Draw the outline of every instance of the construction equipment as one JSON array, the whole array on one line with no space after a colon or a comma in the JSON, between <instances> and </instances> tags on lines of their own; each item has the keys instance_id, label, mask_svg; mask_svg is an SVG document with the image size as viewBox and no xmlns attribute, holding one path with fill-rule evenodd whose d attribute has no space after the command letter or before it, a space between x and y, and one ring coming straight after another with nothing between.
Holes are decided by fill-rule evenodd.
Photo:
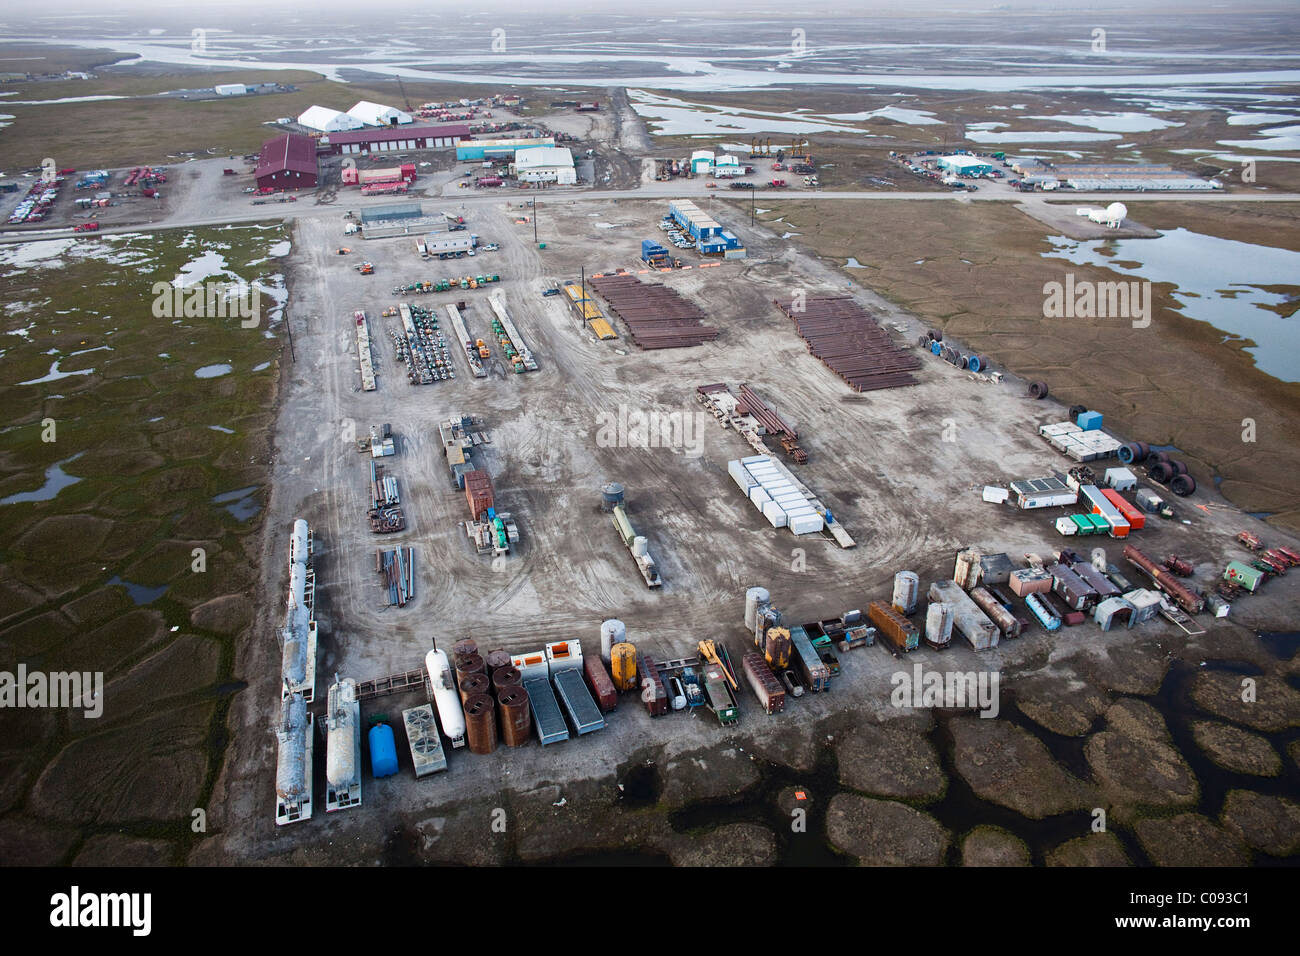
<instances>
[{"instance_id":1,"label":"construction equipment","mask_svg":"<svg viewBox=\"0 0 1300 956\"><path fill-rule=\"evenodd\" d=\"M486 359L490 357L490 352L489 347L485 344L484 340L480 338L475 343L479 357L483 359Z\"/></svg>"},{"instance_id":2,"label":"construction equipment","mask_svg":"<svg viewBox=\"0 0 1300 956\"><path fill-rule=\"evenodd\" d=\"M725 648L711 640L700 640L697 645L700 657L704 660L721 668L723 675L733 690L738 690L738 683Z\"/></svg>"},{"instance_id":3,"label":"construction equipment","mask_svg":"<svg viewBox=\"0 0 1300 956\"><path fill-rule=\"evenodd\" d=\"M341 255L345 255L350 254L352 250L350 248L342 247L337 250L337 254Z\"/></svg>"},{"instance_id":4,"label":"construction equipment","mask_svg":"<svg viewBox=\"0 0 1300 956\"><path fill-rule=\"evenodd\" d=\"M360 263L356 268L361 275L370 275L374 273L374 267L372 263L368 261Z\"/></svg>"}]
</instances>

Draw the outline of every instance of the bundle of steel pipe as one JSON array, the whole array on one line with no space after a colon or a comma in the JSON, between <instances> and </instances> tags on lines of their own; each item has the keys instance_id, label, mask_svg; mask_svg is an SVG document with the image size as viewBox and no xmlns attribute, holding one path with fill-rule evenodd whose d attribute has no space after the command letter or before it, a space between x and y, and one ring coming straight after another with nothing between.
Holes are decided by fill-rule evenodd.
<instances>
[{"instance_id":1,"label":"bundle of steel pipe","mask_svg":"<svg viewBox=\"0 0 1300 956\"><path fill-rule=\"evenodd\" d=\"M910 372L920 367L919 357L897 347L872 316L849 297L815 297L802 300L796 309L794 299L784 302L774 299L774 304L795 323L809 350L857 392L917 384Z\"/></svg>"},{"instance_id":2,"label":"bundle of steel pipe","mask_svg":"<svg viewBox=\"0 0 1300 956\"><path fill-rule=\"evenodd\" d=\"M644 283L629 274L618 274L592 278L590 286L605 299L613 313L623 320L634 343L646 350L694 346L718 337L718 329L702 324L706 316L698 307L667 286Z\"/></svg>"}]
</instances>

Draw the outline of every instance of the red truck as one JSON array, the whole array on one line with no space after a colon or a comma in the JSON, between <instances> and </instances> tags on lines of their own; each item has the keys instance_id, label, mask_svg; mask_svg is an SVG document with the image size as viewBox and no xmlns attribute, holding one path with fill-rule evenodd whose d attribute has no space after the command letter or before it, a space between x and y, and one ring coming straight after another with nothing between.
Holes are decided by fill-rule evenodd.
<instances>
[{"instance_id":1,"label":"red truck","mask_svg":"<svg viewBox=\"0 0 1300 956\"><path fill-rule=\"evenodd\" d=\"M94 232L99 230L100 226L100 222L87 222L74 225L74 233Z\"/></svg>"}]
</instances>

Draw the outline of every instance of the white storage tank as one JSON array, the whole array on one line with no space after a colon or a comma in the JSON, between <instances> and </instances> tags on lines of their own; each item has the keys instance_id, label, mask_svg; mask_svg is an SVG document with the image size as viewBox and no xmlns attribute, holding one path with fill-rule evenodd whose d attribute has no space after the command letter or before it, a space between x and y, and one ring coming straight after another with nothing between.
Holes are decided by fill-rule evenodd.
<instances>
[{"instance_id":1,"label":"white storage tank","mask_svg":"<svg viewBox=\"0 0 1300 956\"><path fill-rule=\"evenodd\" d=\"M770 595L766 588L758 587L750 587L745 593L744 619L746 630L751 633L754 631L758 610L762 606L770 603Z\"/></svg>"},{"instance_id":2,"label":"white storage tank","mask_svg":"<svg viewBox=\"0 0 1300 956\"><path fill-rule=\"evenodd\" d=\"M937 602L931 602L927 609L925 637L928 643L936 647L947 646L951 641L954 615L950 604Z\"/></svg>"},{"instance_id":3,"label":"white storage tank","mask_svg":"<svg viewBox=\"0 0 1300 956\"><path fill-rule=\"evenodd\" d=\"M902 614L909 615L915 611L919 589L919 576L914 572L905 570L895 574L892 604Z\"/></svg>"},{"instance_id":4,"label":"white storage tank","mask_svg":"<svg viewBox=\"0 0 1300 956\"><path fill-rule=\"evenodd\" d=\"M426 654L426 665L438 713L438 718L444 733L449 739L453 748L463 747L465 743L466 722L460 699L445 652L434 648Z\"/></svg>"},{"instance_id":5,"label":"white storage tank","mask_svg":"<svg viewBox=\"0 0 1300 956\"><path fill-rule=\"evenodd\" d=\"M289 552L291 564L304 565L308 562L309 525L305 519L297 519L293 525L290 540Z\"/></svg>"},{"instance_id":6,"label":"white storage tank","mask_svg":"<svg viewBox=\"0 0 1300 956\"><path fill-rule=\"evenodd\" d=\"M611 650L613 645L626 642L626 629L624 623L618 619L608 619L602 623L600 640L601 658L607 666L611 663Z\"/></svg>"}]
</instances>

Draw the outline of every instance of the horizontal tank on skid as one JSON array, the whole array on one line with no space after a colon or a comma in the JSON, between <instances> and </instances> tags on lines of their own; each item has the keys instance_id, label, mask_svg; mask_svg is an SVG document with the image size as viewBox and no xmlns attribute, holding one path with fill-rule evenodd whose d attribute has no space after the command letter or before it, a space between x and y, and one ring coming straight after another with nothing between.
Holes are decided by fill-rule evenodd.
<instances>
[{"instance_id":1,"label":"horizontal tank on skid","mask_svg":"<svg viewBox=\"0 0 1300 956\"><path fill-rule=\"evenodd\" d=\"M462 704L452 676L452 672L445 652L434 648L426 654L426 668L433 694L434 701L442 728L453 748L465 747L466 742L465 735L466 727Z\"/></svg>"},{"instance_id":2,"label":"horizontal tank on skid","mask_svg":"<svg viewBox=\"0 0 1300 956\"><path fill-rule=\"evenodd\" d=\"M360 805L361 801L361 741L360 704L356 696L357 684L353 678L337 681L329 688L327 700L327 725L326 732L327 754L326 779L327 787L326 812L332 812Z\"/></svg>"}]
</instances>

